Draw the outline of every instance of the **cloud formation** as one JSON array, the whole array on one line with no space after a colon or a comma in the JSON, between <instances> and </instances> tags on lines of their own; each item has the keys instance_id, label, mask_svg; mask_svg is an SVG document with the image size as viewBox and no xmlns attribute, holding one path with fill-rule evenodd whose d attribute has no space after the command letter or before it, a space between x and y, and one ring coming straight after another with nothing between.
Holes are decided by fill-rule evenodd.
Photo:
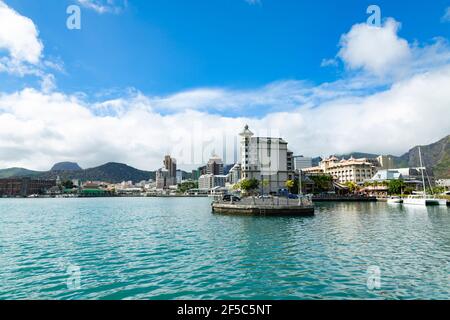
<instances>
[{"instance_id":1,"label":"cloud formation","mask_svg":"<svg viewBox=\"0 0 450 320\"><path fill-rule=\"evenodd\" d=\"M96 166L109 161L123 162L143 169L154 170L161 166L162 157L170 152L184 169L203 164L213 152L223 155L227 163L233 163L238 132L248 123L256 134L264 136L279 136L288 140L290 149L296 153L312 156L356 151L401 154L414 145L431 143L450 133L450 49L446 39L436 39L429 45L411 44L398 36L399 23L390 18L381 28L358 24L341 37L339 56L350 71L343 79L330 83L317 84L295 80L281 80L256 88L246 90L229 88L199 88L161 96L150 96L133 89L113 100L96 100L86 95L72 95L56 90L54 76L41 72L42 87L38 89L29 87L12 93L0 93L0 168L18 166L45 171L58 161L77 161L84 167ZM0 36L9 62L19 60L22 67L32 68L42 64L43 46L29 56L19 51L29 45L17 45L4 31ZM32 20L21 17L17 21L26 25L28 44L37 49L36 42L42 44ZM16 12L3 5L0 12L17 20ZM396 77L386 77L394 72Z\"/></svg>"},{"instance_id":2,"label":"cloud formation","mask_svg":"<svg viewBox=\"0 0 450 320\"><path fill-rule=\"evenodd\" d=\"M19 14L0 0L0 50L5 50L8 54L7 59L12 63L18 64L24 62L32 64L38 64L42 55L43 45L39 37L39 33L35 25L32 20ZM3 62L7 61L3 57Z\"/></svg>"},{"instance_id":3,"label":"cloud formation","mask_svg":"<svg viewBox=\"0 0 450 320\"><path fill-rule=\"evenodd\" d=\"M96 12L100 14L111 13L113 13L117 14L121 12L126 8L128 4L128 0L77 0L79 4L88 9L94 10Z\"/></svg>"},{"instance_id":4,"label":"cloud formation","mask_svg":"<svg viewBox=\"0 0 450 320\"><path fill-rule=\"evenodd\" d=\"M22 77L26 75L31 75L40 78L42 87L45 91L52 90L55 86L55 77L51 74L47 73L45 69L62 70L61 63L48 60L43 60L44 45L40 38L38 29L32 20L27 17L23 16L8 6L1 0L0 1L0 72L5 72L11 75Z\"/></svg>"},{"instance_id":5,"label":"cloud formation","mask_svg":"<svg viewBox=\"0 0 450 320\"><path fill-rule=\"evenodd\" d=\"M172 153L186 169L200 164L214 151L220 154L226 149L227 162L233 162L235 137L247 122L257 134L283 136L295 153L315 156L356 151L400 154L416 144L429 143L450 133L450 90L450 65L397 83L388 90L362 97L346 96L324 102L319 105L299 104L291 110L271 113L259 118L249 117L230 117L187 108L172 114L164 115L155 110L156 97L148 97L137 92L125 98L95 103L90 103L79 98L61 93L46 93L33 89L27 89L11 94L0 95L0 167L23 166L38 169L48 169L53 162L65 160L77 161L84 167L97 165L110 161L120 161L145 169L157 169L160 165L162 156L166 153ZM224 90L221 94L226 99L240 101L242 93ZM289 82L284 84L295 92L297 84ZM254 91L245 92L248 99L256 99ZM188 92L180 95L188 97ZM192 99L193 107L197 100Z\"/></svg>"},{"instance_id":6,"label":"cloud formation","mask_svg":"<svg viewBox=\"0 0 450 320\"><path fill-rule=\"evenodd\" d=\"M441 19L442 22L450 22L450 7L447 7L443 16Z\"/></svg>"},{"instance_id":7,"label":"cloud formation","mask_svg":"<svg viewBox=\"0 0 450 320\"><path fill-rule=\"evenodd\" d=\"M398 22L391 18L386 21L382 27L378 27L366 24L366 23L354 25L349 32L341 37L340 44L341 48L338 55L350 69L361 69L379 76L387 75L392 69L396 69L403 64L410 61L412 53L408 43L405 39L398 37L397 33L400 27Z\"/></svg>"}]
</instances>

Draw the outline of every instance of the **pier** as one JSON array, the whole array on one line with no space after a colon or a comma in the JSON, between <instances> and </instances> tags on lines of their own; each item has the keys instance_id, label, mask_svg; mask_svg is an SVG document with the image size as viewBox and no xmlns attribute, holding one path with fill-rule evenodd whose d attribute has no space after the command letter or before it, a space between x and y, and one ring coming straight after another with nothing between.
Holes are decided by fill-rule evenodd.
<instances>
[{"instance_id":1,"label":"pier","mask_svg":"<svg viewBox=\"0 0 450 320\"><path fill-rule=\"evenodd\" d=\"M226 202L217 200L212 203L212 210L214 214L235 215L264 216L314 216L314 206L310 199L302 199L299 203L299 199L285 199L281 198L269 199L259 199L245 198L238 202Z\"/></svg>"}]
</instances>

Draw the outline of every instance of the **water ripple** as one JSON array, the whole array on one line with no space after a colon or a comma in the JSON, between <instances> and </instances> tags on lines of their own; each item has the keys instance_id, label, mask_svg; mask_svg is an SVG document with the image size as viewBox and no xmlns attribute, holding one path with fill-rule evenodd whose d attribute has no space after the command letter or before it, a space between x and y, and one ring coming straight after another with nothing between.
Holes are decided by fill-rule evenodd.
<instances>
[{"instance_id":1,"label":"water ripple","mask_svg":"<svg viewBox=\"0 0 450 320\"><path fill-rule=\"evenodd\" d=\"M274 218L236 217L211 215L209 199L0 199L0 299L362 299L450 299L450 210L446 208L425 208L391 207L385 204L338 203L318 205L316 217L304 218ZM368 266L378 266L381 271L381 288L372 292L366 287ZM80 267L80 287L72 288L68 285L71 278L68 271L71 266Z\"/></svg>"}]
</instances>

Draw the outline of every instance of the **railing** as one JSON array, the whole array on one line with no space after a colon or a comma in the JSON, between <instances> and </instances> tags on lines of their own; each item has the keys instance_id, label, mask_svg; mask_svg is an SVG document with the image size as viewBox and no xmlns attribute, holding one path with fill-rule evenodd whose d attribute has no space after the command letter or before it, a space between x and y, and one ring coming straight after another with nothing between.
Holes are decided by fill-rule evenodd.
<instances>
[{"instance_id":1,"label":"railing","mask_svg":"<svg viewBox=\"0 0 450 320\"><path fill-rule=\"evenodd\" d=\"M305 196L298 199L290 199L283 197L276 197L264 198L250 197L242 198L241 201L225 201L221 198L215 199L214 203L227 204L233 204L247 206L269 207L284 206L282 207L291 206L312 206L313 204L311 197Z\"/></svg>"}]
</instances>

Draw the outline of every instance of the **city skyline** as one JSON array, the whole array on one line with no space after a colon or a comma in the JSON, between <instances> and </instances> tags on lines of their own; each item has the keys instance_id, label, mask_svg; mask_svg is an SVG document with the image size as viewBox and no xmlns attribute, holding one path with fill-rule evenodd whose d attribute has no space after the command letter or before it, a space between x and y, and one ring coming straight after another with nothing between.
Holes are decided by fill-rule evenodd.
<instances>
[{"instance_id":1,"label":"city skyline","mask_svg":"<svg viewBox=\"0 0 450 320\"><path fill-rule=\"evenodd\" d=\"M446 13L450 3L420 4L402 5L379 1L383 20L380 28L366 25L368 2L346 3L337 14L335 2L323 1L320 6L263 0L252 4L245 0L219 1L209 5L204 0L190 6L183 2L142 4L135 1L62 1L56 5L53 1L29 2L0 0L0 82L0 168L23 167L36 170L45 170L58 161L75 161L85 168L112 161L148 170L159 168L161 155L170 154L181 164L199 164L198 159L207 159L215 149L219 155L234 155L236 134L247 123L260 136L279 136L287 140L295 153L307 156L323 156L356 152L400 155L415 146L433 143L449 134L450 69L449 24ZM81 30L68 30L65 26L67 5L79 4L82 11ZM185 15L168 18L174 5L186 7ZM233 30L226 30L233 25L230 16L236 20ZM212 16L202 15L201 7ZM319 27L326 21L326 28Z\"/></svg>"}]
</instances>

